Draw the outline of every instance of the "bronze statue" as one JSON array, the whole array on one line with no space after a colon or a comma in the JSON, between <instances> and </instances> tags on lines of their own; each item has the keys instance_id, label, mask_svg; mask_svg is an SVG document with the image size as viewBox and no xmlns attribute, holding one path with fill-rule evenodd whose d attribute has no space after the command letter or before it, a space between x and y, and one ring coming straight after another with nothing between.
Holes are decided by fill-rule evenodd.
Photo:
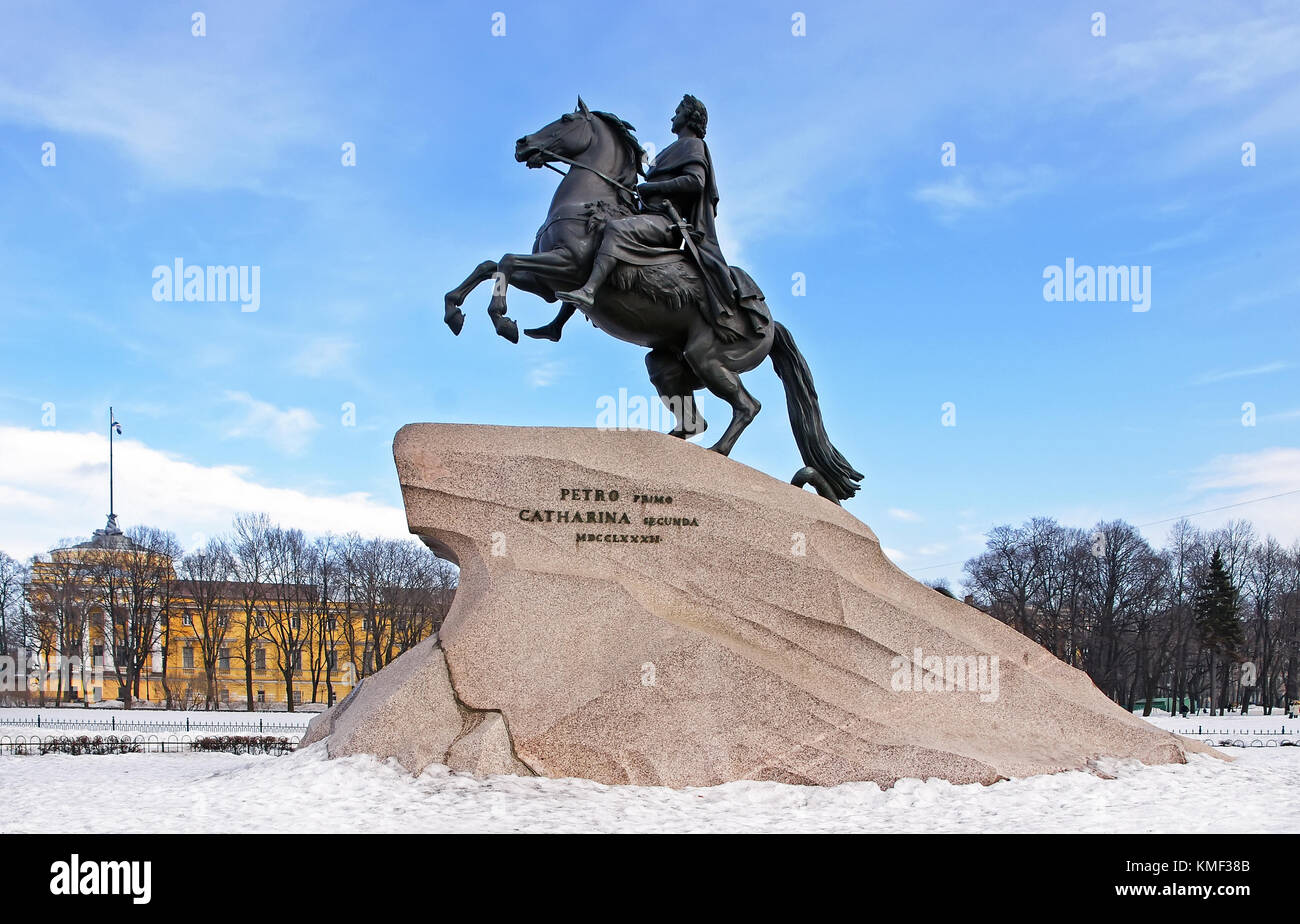
<instances>
[{"instance_id":1,"label":"bronze statue","mask_svg":"<svg viewBox=\"0 0 1300 924\"><path fill-rule=\"evenodd\" d=\"M787 329L772 319L761 290L741 268L727 266L713 228L718 196L711 158L704 140L708 114L700 101L687 94L677 108L671 127L679 139L663 150L647 175L642 166L643 153L630 125L611 113L590 110L579 97L577 109L516 142L515 159L535 169L561 162L571 167L557 188L531 254L506 254L498 261L483 261L460 285L445 295L445 321L456 335L463 329L462 302L480 282L496 278L488 312L499 335L518 343L518 325L506 315L508 284L563 305L555 320L526 334L558 342L564 324L578 307L596 327L624 341L648 347L647 366L652 383L676 419L672 434L683 438L706 430L703 418L680 413L701 386L731 405L733 419L712 449L726 456L761 408L738 377L769 356L784 386L793 433L805 465L792 481L811 485L835 503L855 495L862 477L833 446L826 435L810 371Z\"/></svg>"},{"instance_id":2,"label":"bronze statue","mask_svg":"<svg viewBox=\"0 0 1300 924\"><path fill-rule=\"evenodd\" d=\"M682 242L687 244L696 267L702 269L711 320L727 339L737 339L744 334L736 308L744 298L762 299L762 294L745 273L740 280L733 279L718 242L714 221L719 197L710 153L703 139L707 128L707 110L697 98L687 93L675 111L671 127L678 140L664 149L636 191L643 207L639 213L607 221L588 281L576 291L556 293L561 300L588 309L593 308L595 292L619 261L635 265L654 265L679 261ZM552 323L556 339L567 316L561 315ZM686 215L692 233L681 231L681 215ZM549 325L529 334L550 337ZM741 294L741 279L747 288Z\"/></svg>"}]
</instances>

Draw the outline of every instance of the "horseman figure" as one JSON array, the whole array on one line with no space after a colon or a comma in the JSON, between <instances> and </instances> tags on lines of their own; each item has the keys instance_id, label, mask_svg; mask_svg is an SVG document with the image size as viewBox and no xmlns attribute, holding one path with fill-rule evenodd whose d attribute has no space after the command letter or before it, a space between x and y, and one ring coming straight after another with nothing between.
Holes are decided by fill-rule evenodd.
<instances>
[{"instance_id":1,"label":"horseman figure","mask_svg":"<svg viewBox=\"0 0 1300 924\"><path fill-rule=\"evenodd\" d=\"M607 221L589 278L581 288L556 294L559 299L588 310L594 306L596 292L619 262L644 266L680 261L684 230L672 217L673 210L688 223L693 246L706 291L709 322L735 339L746 333L738 308L744 300L764 297L745 271L729 268L717 238L715 220L719 198L712 160L705 139L708 117L704 103L687 93L676 108L670 128L678 139L661 152L637 190L643 208L640 213Z\"/></svg>"},{"instance_id":2,"label":"horseman figure","mask_svg":"<svg viewBox=\"0 0 1300 924\"><path fill-rule=\"evenodd\" d=\"M689 398L704 388L730 405L733 416L712 449L726 456L762 407L739 378L769 357L783 384L793 435L805 464L792 481L811 485L833 503L854 496L862 478L827 438L811 373L786 326L773 320L760 289L743 270L727 265L717 238L715 220L719 196L711 156L706 143L707 113L701 101L687 94L676 109L671 126L678 139L660 153L648 173L642 171L643 153L630 125L611 113L592 110L579 98L577 108L515 142L515 159L531 168L550 167L564 175L529 254L507 253L498 260L485 260L444 297L444 322L458 335L466 319L459 306L482 281L495 280L488 313L497 334L517 344L519 328L507 313L507 288L518 288L563 305L558 315L544 327L524 331L529 336L558 341L564 325L579 307L598 330L648 349L646 367L655 390L676 419L670 434L683 438L702 433L707 425ZM570 165L568 173L553 166L553 160Z\"/></svg>"}]
</instances>

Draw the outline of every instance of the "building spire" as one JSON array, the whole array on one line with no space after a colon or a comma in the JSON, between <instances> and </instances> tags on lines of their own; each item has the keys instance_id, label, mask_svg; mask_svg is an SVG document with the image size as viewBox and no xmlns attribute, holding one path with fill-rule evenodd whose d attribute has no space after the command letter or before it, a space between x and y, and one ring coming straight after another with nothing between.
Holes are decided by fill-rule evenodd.
<instances>
[{"instance_id":1,"label":"building spire","mask_svg":"<svg viewBox=\"0 0 1300 924\"><path fill-rule=\"evenodd\" d=\"M120 423L116 419L111 406L110 407L109 443L109 490L110 508L106 526L103 532L110 535L121 534L121 530L117 523L114 507L113 488L113 441L114 433L120 436L122 432Z\"/></svg>"}]
</instances>

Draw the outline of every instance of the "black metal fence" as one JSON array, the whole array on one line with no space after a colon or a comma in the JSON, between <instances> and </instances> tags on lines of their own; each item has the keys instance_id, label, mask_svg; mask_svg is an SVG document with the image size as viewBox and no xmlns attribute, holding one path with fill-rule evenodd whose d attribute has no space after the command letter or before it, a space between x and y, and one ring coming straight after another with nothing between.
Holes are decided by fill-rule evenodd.
<instances>
[{"instance_id":1,"label":"black metal fence","mask_svg":"<svg viewBox=\"0 0 1300 924\"><path fill-rule=\"evenodd\" d=\"M183 720L152 720L145 717L121 719L109 714L107 722L101 719L52 717L39 715L33 718L11 718L0 716L0 726L83 730L96 733L141 732L165 733L170 732L211 732L227 734L289 734L301 737L305 732L306 724L269 721L263 719L239 721L226 721L187 717Z\"/></svg>"},{"instance_id":2,"label":"black metal fence","mask_svg":"<svg viewBox=\"0 0 1300 924\"><path fill-rule=\"evenodd\" d=\"M0 755L28 755L61 754L87 755L147 753L213 752L282 754L296 749L298 738L266 736L248 736L231 740L206 737L183 738L176 735L161 737L157 735L79 735L50 735L14 736L2 735L0 739Z\"/></svg>"},{"instance_id":3,"label":"black metal fence","mask_svg":"<svg viewBox=\"0 0 1300 924\"><path fill-rule=\"evenodd\" d=\"M1173 729L1175 734L1200 740L1204 743L1216 747L1281 747L1300 746L1300 725L1294 726L1289 732L1284 724L1280 729L1256 730L1247 731L1240 729L1217 730L1200 725L1195 729Z\"/></svg>"}]
</instances>

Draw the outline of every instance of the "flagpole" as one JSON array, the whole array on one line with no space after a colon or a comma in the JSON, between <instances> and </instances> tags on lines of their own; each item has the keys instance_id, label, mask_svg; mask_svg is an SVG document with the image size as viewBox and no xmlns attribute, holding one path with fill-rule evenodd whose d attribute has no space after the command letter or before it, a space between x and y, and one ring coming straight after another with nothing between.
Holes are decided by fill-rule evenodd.
<instances>
[{"instance_id":1,"label":"flagpole","mask_svg":"<svg viewBox=\"0 0 1300 924\"><path fill-rule=\"evenodd\" d=\"M113 494L113 433L115 420L112 407L110 405L110 422L109 431L110 453L110 512L109 517L111 521L114 515Z\"/></svg>"}]
</instances>

